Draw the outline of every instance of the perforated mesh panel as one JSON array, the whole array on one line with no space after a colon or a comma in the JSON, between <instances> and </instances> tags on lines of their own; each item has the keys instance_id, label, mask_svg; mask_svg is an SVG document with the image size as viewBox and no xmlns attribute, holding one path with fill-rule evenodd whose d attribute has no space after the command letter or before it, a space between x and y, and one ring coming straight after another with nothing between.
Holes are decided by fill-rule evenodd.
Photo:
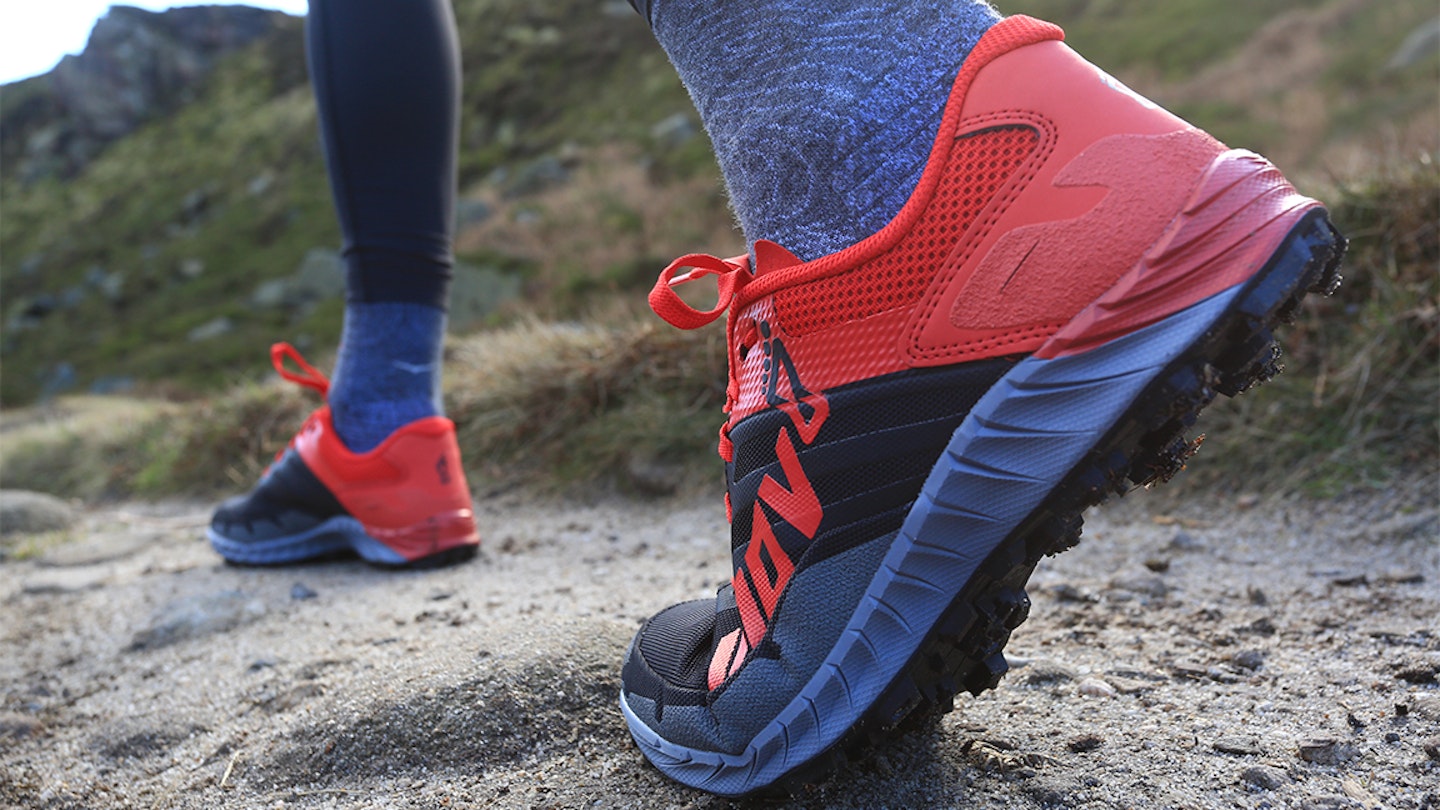
<instances>
[{"instance_id":1,"label":"perforated mesh panel","mask_svg":"<svg viewBox=\"0 0 1440 810\"><path fill-rule=\"evenodd\" d=\"M958 139L930 205L913 228L894 248L854 270L775 294L776 306L787 333L801 335L916 303L967 228L1036 147L1039 135L1030 127L1016 126L986 130Z\"/></svg>"}]
</instances>

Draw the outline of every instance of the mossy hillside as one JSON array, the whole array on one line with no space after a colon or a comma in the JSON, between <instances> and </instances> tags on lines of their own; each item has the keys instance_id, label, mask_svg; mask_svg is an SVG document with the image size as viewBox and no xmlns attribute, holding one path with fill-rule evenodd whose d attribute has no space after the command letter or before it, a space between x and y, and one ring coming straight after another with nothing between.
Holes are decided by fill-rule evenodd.
<instances>
[{"instance_id":1,"label":"mossy hillside","mask_svg":"<svg viewBox=\"0 0 1440 810\"><path fill-rule=\"evenodd\" d=\"M1011 0L1002 4L1006 13L1025 13L1062 23L1070 45L1107 71L1233 146L1255 150L1270 157L1296 179L1327 186L1334 177L1377 172L1390 152L1434 151L1440 50L1423 51L1408 65L1391 64L1410 35L1438 18L1434 4L1356 0L1249 0L1245 2L1182 0L1145 4L1101 0Z\"/></svg>"},{"instance_id":2,"label":"mossy hillside","mask_svg":"<svg viewBox=\"0 0 1440 810\"><path fill-rule=\"evenodd\" d=\"M305 81L301 24L299 20L222 65L192 103L116 143L70 182L52 178L27 185L7 175L0 181L6 215L0 219L0 282L10 324L37 297L55 310L3 335L6 372L0 380L0 400L10 405L34 400L65 363L81 388L109 378L190 390L215 389L264 370L267 343L282 337L319 349L335 345L339 330L340 303L278 310L253 307L250 298L262 281L292 275L309 249L337 246L339 238L317 136L314 105ZM462 187L482 184L499 169L513 170L563 147L588 159L597 147L621 144L626 155L654 154L652 174L680 180L715 170L701 138L678 149L651 149L654 123L690 108L683 90L640 20L576 0L543 4L477 0L456 4L467 76L462 125ZM528 273L533 295L574 284L572 277L598 276L610 289L616 270L576 261L564 267L539 266L498 243L460 257ZM218 337L192 342L191 331L223 319L229 323ZM709 203L719 220L724 204Z\"/></svg>"}]
</instances>

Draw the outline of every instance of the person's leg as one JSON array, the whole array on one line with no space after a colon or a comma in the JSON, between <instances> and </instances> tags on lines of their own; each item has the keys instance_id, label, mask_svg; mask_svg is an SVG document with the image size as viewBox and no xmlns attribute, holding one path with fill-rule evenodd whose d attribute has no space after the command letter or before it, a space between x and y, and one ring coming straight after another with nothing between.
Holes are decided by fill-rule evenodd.
<instances>
[{"instance_id":1,"label":"person's leg","mask_svg":"<svg viewBox=\"0 0 1440 810\"><path fill-rule=\"evenodd\" d=\"M925 166L951 85L967 53L1000 16L985 2L916 3L899 0L764 2L696 2L692 0L634 0L687 87L713 144L736 216L749 243L762 239L779 242L805 261L838 251L881 229L901 209Z\"/></svg>"},{"instance_id":2,"label":"person's leg","mask_svg":"<svg viewBox=\"0 0 1440 810\"><path fill-rule=\"evenodd\" d=\"M833 3L780 0L655 0L641 5L699 106L752 250L736 260L690 255L665 269L649 298L658 315L683 328L703 326L728 308L729 384L719 452L726 463L733 577L714 599L679 604L652 617L634 637L622 671L621 707L635 741L658 768L684 783L729 796L811 781L843 761L846 753L918 712L945 711L957 692L992 689L1006 670L1003 646L1029 610L1024 584L1040 559L1077 543L1083 510L1133 486L1168 480L1196 446L1183 438L1199 411L1219 393L1232 395L1275 374L1273 328L1295 314L1305 293L1333 290L1344 244L1319 203L1302 196L1262 157L1223 145L1126 88L1063 45L1059 28L1020 16L995 22L987 5L969 0ZM701 313L675 294L674 285L718 274L721 306Z\"/></svg>"},{"instance_id":3,"label":"person's leg","mask_svg":"<svg viewBox=\"0 0 1440 810\"><path fill-rule=\"evenodd\" d=\"M333 195L343 232L347 293L344 327L333 385L309 367L301 377L281 369L284 359L299 360L293 349L278 347L272 355L281 374L321 391L328 399L251 493L218 508L208 534L213 546L230 562L281 564L352 550L370 561L390 565L446 563L472 556L478 540L452 422L441 417L440 386L445 310L452 263L451 249L460 81L458 46L450 0L312 0L307 25L307 49Z\"/></svg>"},{"instance_id":4,"label":"person's leg","mask_svg":"<svg viewBox=\"0 0 1440 810\"><path fill-rule=\"evenodd\" d=\"M337 432L351 450L362 453L375 447L396 429L416 419L441 413L439 394L446 300L451 274L460 70L454 19L449 0L378 2L371 0L312 0L307 25L307 49L333 194L342 229L347 283L345 324L335 375L328 397Z\"/></svg>"}]
</instances>

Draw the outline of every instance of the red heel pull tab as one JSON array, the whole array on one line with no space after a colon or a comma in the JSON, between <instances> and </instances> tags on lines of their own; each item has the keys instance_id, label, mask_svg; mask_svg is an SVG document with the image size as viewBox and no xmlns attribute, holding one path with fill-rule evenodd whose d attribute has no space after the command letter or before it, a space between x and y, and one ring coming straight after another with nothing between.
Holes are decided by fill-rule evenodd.
<instances>
[{"instance_id":1,"label":"red heel pull tab","mask_svg":"<svg viewBox=\"0 0 1440 810\"><path fill-rule=\"evenodd\" d=\"M328 392L329 382L323 373L307 362L299 352L289 343L281 342L272 345L270 351L272 364L279 375L288 381L316 391L324 398ZM285 360L293 362L303 373L292 372L285 367Z\"/></svg>"},{"instance_id":2,"label":"red heel pull tab","mask_svg":"<svg viewBox=\"0 0 1440 810\"><path fill-rule=\"evenodd\" d=\"M752 277L747 256L723 259L704 254L690 254L675 260L661 274L648 298L653 311L673 326L684 329L695 329L713 322L724 312L739 292ZM680 298L675 290L677 286L710 275L717 276L718 299L714 308L702 312Z\"/></svg>"}]
</instances>

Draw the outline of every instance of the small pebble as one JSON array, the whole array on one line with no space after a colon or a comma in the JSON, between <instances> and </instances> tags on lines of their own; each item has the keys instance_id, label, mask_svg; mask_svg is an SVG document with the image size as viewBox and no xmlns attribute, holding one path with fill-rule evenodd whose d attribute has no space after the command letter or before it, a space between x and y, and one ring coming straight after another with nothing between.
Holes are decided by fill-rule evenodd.
<instances>
[{"instance_id":1,"label":"small pebble","mask_svg":"<svg viewBox=\"0 0 1440 810\"><path fill-rule=\"evenodd\" d=\"M1355 758L1359 753L1354 746L1339 741L1333 738L1318 737L1303 740L1298 743L1298 752L1301 759L1307 762L1322 765L1341 765Z\"/></svg>"},{"instance_id":2,"label":"small pebble","mask_svg":"<svg viewBox=\"0 0 1440 810\"><path fill-rule=\"evenodd\" d=\"M290 593L291 600L302 601L316 598L318 593L304 584L297 582L292 587Z\"/></svg>"},{"instance_id":3,"label":"small pebble","mask_svg":"<svg viewBox=\"0 0 1440 810\"><path fill-rule=\"evenodd\" d=\"M1241 776L1242 781L1264 790L1276 790L1290 781L1288 776L1280 769L1268 766L1252 766L1242 771Z\"/></svg>"},{"instance_id":4,"label":"small pebble","mask_svg":"<svg viewBox=\"0 0 1440 810\"><path fill-rule=\"evenodd\" d=\"M1102 679L1094 677L1087 677L1079 683L1077 689L1080 695L1088 697L1113 698L1118 696L1118 691L1110 684Z\"/></svg>"},{"instance_id":5,"label":"small pebble","mask_svg":"<svg viewBox=\"0 0 1440 810\"><path fill-rule=\"evenodd\" d=\"M1109 582L1111 588L1157 598L1162 598L1168 594L1170 590L1169 586L1158 576L1138 574L1126 576L1117 576Z\"/></svg>"},{"instance_id":6,"label":"small pebble","mask_svg":"<svg viewBox=\"0 0 1440 810\"><path fill-rule=\"evenodd\" d=\"M1395 732L1390 732L1385 735L1384 740L1387 743L1398 743L1401 739L1401 735Z\"/></svg>"},{"instance_id":7,"label":"small pebble","mask_svg":"<svg viewBox=\"0 0 1440 810\"><path fill-rule=\"evenodd\" d=\"M1204 549L1204 545L1186 531L1181 530L1177 532L1168 544L1168 548L1180 551L1196 551Z\"/></svg>"},{"instance_id":8,"label":"small pebble","mask_svg":"<svg viewBox=\"0 0 1440 810\"><path fill-rule=\"evenodd\" d=\"M1258 756L1264 753L1251 738L1235 736L1229 736L1217 739L1213 745L1215 750L1221 753L1243 756Z\"/></svg>"},{"instance_id":9,"label":"small pebble","mask_svg":"<svg viewBox=\"0 0 1440 810\"><path fill-rule=\"evenodd\" d=\"M1380 576L1378 581L1385 584L1419 584L1425 581L1424 575L1418 571L1406 569L1389 569Z\"/></svg>"},{"instance_id":10,"label":"small pebble","mask_svg":"<svg viewBox=\"0 0 1440 810\"><path fill-rule=\"evenodd\" d=\"M1164 573L1168 572L1171 566L1171 560L1163 558L1150 558L1144 561L1145 568L1156 573Z\"/></svg>"},{"instance_id":11,"label":"small pebble","mask_svg":"<svg viewBox=\"0 0 1440 810\"><path fill-rule=\"evenodd\" d=\"M1264 591L1260 588L1251 586L1247 590L1247 598L1252 605L1263 606L1268 604L1268 598Z\"/></svg>"},{"instance_id":12,"label":"small pebble","mask_svg":"<svg viewBox=\"0 0 1440 810\"><path fill-rule=\"evenodd\" d=\"M1428 757L1433 761L1440 762L1440 736L1435 736L1425 740L1422 744L1423 749Z\"/></svg>"},{"instance_id":13,"label":"small pebble","mask_svg":"<svg viewBox=\"0 0 1440 810\"><path fill-rule=\"evenodd\" d=\"M1100 747L1104 742L1103 738L1094 734L1085 734L1073 738L1068 742L1067 746L1070 751L1074 753L1082 753L1094 750Z\"/></svg>"},{"instance_id":14,"label":"small pebble","mask_svg":"<svg viewBox=\"0 0 1440 810\"><path fill-rule=\"evenodd\" d=\"M1409 707L1410 713L1427 720L1440 722L1440 694L1414 694L1411 699Z\"/></svg>"},{"instance_id":15,"label":"small pebble","mask_svg":"<svg viewBox=\"0 0 1440 810\"><path fill-rule=\"evenodd\" d=\"M1265 652L1261 650L1252 649L1242 651L1237 653L1230 658L1230 662L1241 669L1252 671L1257 670L1263 665L1267 656Z\"/></svg>"},{"instance_id":16,"label":"small pebble","mask_svg":"<svg viewBox=\"0 0 1440 810\"><path fill-rule=\"evenodd\" d=\"M1062 663L1046 659L1039 659L1031 662L1023 671L1021 678L1024 684L1032 686L1039 686L1071 681L1078 677L1078 673L1072 668Z\"/></svg>"}]
</instances>

